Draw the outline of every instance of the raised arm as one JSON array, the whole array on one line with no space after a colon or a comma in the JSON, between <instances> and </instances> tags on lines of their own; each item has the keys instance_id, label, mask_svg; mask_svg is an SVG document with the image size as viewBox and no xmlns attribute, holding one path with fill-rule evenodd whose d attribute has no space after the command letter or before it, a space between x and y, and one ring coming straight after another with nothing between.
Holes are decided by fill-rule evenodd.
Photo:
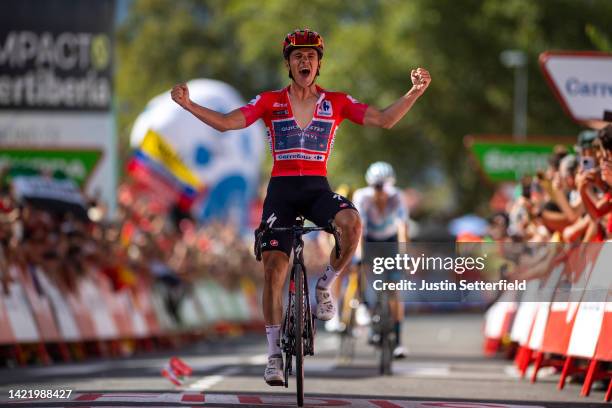
<instances>
[{"instance_id":1,"label":"raised arm","mask_svg":"<svg viewBox=\"0 0 612 408\"><path fill-rule=\"evenodd\" d=\"M246 120L244 115L238 108L226 114L220 113L197 104L190 100L188 88L186 84L182 83L174 86L171 92L172 99L179 105L203 122L217 130L223 132L230 130L242 129L246 127Z\"/></svg>"},{"instance_id":2,"label":"raised arm","mask_svg":"<svg viewBox=\"0 0 612 408\"><path fill-rule=\"evenodd\" d=\"M589 188L595 183L597 173L593 170L579 174L577 177L577 186L583 202L588 213L593 220L597 220L612 211L612 201L606 198L598 199L594 197Z\"/></svg>"},{"instance_id":3,"label":"raised arm","mask_svg":"<svg viewBox=\"0 0 612 408\"><path fill-rule=\"evenodd\" d=\"M423 94L431 82L431 78L429 72L421 67L411 71L411 78L413 85L411 89L405 94L388 107L382 110L369 106L365 112L364 121L364 125L389 129L393 127L411 108L419 97Z\"/></svg>"}]
</instances>

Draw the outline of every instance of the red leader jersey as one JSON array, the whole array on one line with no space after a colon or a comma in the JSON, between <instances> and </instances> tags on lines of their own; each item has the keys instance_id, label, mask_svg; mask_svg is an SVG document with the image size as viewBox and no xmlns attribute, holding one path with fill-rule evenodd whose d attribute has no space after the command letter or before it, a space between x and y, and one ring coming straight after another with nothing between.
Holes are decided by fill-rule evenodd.
<instances>
[{"instance_id":1,"label":"red leader jersey","mask_svg":"<svg viewBox=\"0 0 612 408\"><path fill-rule=\"evenodd\" d=\"M247 127L259 119L263 119L266 127L269 146L273 157L272 177L279 176L327 176L327 162L331 153L337 128L345 118L362 125L368 105L361 103L344 93L327 91L317 86L317 90L320 95L315 107L312 119L304 129L300 128L293 115L288 92L290 87L275 91L264 92L258 95L246 105L240 108L245 117Z\"/></svg>"}]
</instances>

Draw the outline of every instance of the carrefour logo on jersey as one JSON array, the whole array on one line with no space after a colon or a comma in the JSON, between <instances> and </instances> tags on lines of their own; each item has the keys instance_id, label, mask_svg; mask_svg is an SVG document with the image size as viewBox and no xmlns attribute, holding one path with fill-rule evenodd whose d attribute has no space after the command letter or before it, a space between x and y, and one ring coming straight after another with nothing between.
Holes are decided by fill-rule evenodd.
<instances>
[{"instance_id":1,"label":"carrefour logo on jersey","mask_svg":"<svg viewBox=\"0 0 612 408\"><path fill-rule=\"evenodd\" d=\"M286 153L284 154L279 154L275 155L276 160L280 161L287 160L296 160L317 161L324 161L325 157L324 155L318 154L296 153Z\"/></svg>"},{"instance_id":2,"label":"carrefour logo on jersey","mask_svg":"<svg viewBox=\"0 0 612 408\"><path fill-rule=\"evenodd\" d=\"M333 110L331 102L325 99L319 104L317 111L317 115L320 116L331 117L333 114Z\"/></svg>"}]
</instances>

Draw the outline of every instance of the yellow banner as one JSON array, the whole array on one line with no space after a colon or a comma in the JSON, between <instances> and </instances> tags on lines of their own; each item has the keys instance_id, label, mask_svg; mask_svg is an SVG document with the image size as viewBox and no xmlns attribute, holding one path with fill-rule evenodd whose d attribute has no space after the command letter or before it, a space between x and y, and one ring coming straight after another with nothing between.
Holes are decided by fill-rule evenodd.
<instances>
[{"instance_id":1,"label":"yellow banner","mask_svg":"<svg viewBox=\"0 0 612 408\"><path fill-rule=\"evenodd\" d=\"M197 190L201 189L203 186L198 177L185 165L180 157L175 151L163 138L160 134L152 130L149 130L141 143L140 148L146 155L162 164L172 174L179 180Z\"/></svg>"}]
</instances>

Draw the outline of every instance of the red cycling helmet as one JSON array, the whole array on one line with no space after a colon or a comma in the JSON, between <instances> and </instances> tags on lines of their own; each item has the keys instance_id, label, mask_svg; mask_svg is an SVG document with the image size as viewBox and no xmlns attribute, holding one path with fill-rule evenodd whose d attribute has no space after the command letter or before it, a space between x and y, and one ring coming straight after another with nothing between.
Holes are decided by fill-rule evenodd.
<instances>
[{"instance_id":1,"label":"red cycling helmet","mask_svg":"<svg viewBox=\"0 0 612 408\"><path fill-rule=\"evenodd\" d=\"M288 59L290 53L293 49L300 48L312 48L316 49L319 55L319 59L323 58L324 42L322 36L315 31L306 28L304 29L298 29L286 35L283 45L283 54L285 59Z\"/></svg>"}]
</instances>

